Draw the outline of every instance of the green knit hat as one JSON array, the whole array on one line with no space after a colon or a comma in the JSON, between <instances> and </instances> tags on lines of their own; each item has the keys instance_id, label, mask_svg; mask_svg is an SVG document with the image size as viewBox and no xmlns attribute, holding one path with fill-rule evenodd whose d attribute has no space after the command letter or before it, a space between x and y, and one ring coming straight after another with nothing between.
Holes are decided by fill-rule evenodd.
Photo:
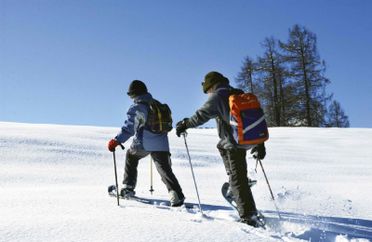
<instances>
[{"instance_id":1,"label":"green knit hat","mask_svg":"<svg viewBox=\"0 0 372 242\"><path fill-rule=\"evenodd\" d=\"M229 80L221 74L219 72L213 71L211 72L209 72L204 78L204 82L202 82L203 92L205 93L213 86L218 83L224 84L227 85L229 84Z\"/></svg>"}]
</instances>

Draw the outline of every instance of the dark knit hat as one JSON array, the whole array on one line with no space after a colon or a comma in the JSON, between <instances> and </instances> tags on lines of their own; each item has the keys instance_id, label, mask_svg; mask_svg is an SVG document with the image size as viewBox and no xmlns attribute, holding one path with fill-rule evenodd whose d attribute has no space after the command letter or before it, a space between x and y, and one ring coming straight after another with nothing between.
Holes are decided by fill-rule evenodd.
<instances>
[{"instance_id":1,"label":"dark knit hat","mask_svg":"<svg viewBox=\"0 0 372 242\"><path fill-rule=\"evenodd\" d=\"M147 89L146 85L141 81L139 80L133 80L129 86L127 94L129 95L127 96L137 96L145 94L148 92Z\"/></svg>"},{"instance_id":2,"label":"dark knit hat","mask_svg":"<svg viewBox=\"0 0 372 242\"><path fill-rule=\"evenodd\" d=\"M204 82L202 82L203 92L205 93L213 86L218 83L224 84L227 85L229 84L229 80L221 74L218 72L212 71L207 74L204 79Z\"/></svg>"}]
</instances>

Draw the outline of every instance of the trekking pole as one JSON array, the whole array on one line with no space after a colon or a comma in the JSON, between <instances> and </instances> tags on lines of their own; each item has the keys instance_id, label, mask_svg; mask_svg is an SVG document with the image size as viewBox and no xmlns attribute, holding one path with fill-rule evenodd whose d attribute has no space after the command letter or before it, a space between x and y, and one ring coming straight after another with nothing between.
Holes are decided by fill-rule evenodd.
<instances>
[{"instance_id":1,"label":"trekking pole","mask_svg":"<svg viewBox=\"0 0 372 242\"><path fill-rule=\"evenodd\" d=\"M267 185L268 185L271 196L272 199L275 207L278 214L279 219L282 219L277 205L275 201L275 199L270 185L264 169L262 164L261 160L257 158L257 163L258 161L260 165L264 175Z\"/></svg>"},{"instance_id":2,"label":"trekking pole","mask_svg":"<svg viewBox=\"0 0 372 242\"><path fill-rule=\"evenodd\" d=\"M185 132L183 133L182 134L184 138L185 145L187 152L189 160L189 162L191 170L194 183L195 188L197 195L199 207L199 209L202 215L204 215L201 207L200 199L198 190L196 182L194 173L192 164L191 159L189 152L188 146L186 140L186 135L187 133Z\"/></svg>"},{"instance_id":3,"label":"trekking pole","mask_svg":"<svg viewBox=\"0 0 372 242\"><path fill-rule=\"evenodd\" d=\"M149 190L152 196L154 190L153 187L153 167L152 163L153 163L152 157L151 156L150 163L150 190Z\"/></svg>"},{"instance_id":4,"label":"trekking pole","mask_svg":"<svg viewBox=\"0 0 372 242\"><path fill-rule=\"evenodd\" d=\"M119 187L118 186L117 171L116 159L115 150L113 152L114 168L115 177L116 187L116 192L117 202L118 206L120 206L119 199L119 190L118 192ZM124 146L120 144L121 147L124 151Z\"/></svg>"}]
</instances>

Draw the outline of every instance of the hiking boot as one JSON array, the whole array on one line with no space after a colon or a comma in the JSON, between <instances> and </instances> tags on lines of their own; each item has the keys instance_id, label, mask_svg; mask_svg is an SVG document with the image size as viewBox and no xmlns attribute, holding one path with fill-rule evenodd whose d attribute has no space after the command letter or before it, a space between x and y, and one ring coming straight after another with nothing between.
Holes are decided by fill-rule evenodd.
<instances>
[{"instance_id":1,"label":"hiking boot","mask_svg":"<svg viewBox=\"0 0 372 242\"><path fill-rule=\"evenodd\" d=\"M265 220L262 214L257 213L250 216L245 217L240 219L239 222L247 224L247 225L252 226L256 228L265 228Z\"/></svg>"},{"instance_id":2,"label":"hiking boot","mask_svg":"<svg viewBox=\"0 0 372 242\"><path fill-rule=\"evenodd\" d=\"M170 204L173 207L178 207L183 205L184 203L185 197L182 195L183 196L179 196L174 190L171 190L170 192L169 190Z\"/></svg>"},{"instance_id":3,"label":"hiking boot","mask_svg":"<svg viewBox=\"0 0 372 242\"><path fill-rule=\"evenodd\" d=\"M123 188L122 190L121 188L120 195L120 196L126 199L128 199L135 196L135 191L133 189L129 188Z\"/></svg>"}]
</instances>

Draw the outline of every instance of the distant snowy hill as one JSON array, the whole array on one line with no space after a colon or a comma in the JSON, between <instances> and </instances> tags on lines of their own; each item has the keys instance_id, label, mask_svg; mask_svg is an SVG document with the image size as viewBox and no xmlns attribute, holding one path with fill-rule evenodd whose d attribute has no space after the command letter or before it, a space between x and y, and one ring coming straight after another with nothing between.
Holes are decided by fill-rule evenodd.
<instances>
[{"instance_id":1,"label":"distant snowy hill","mask_svg":"<svg viewBox=\"0 0 372 242\"><path fill-rule=\"evenodd\" d=\"M10 123L0 122L0 241L183 241L368 241L372 239L372 129L270 128L270 140L266 143L267 155L263 163L275 196L277 204L285 219L278 221L266 182L260 169L255 172L255 161L248 155L249 176L259 181L252 189L258 209L266 211L269 221L267 230L257 229L235 222L238 218L237 213L231 209L220 194L221 185L228 180L216 147L218 137L215 129L198 129L190 130L187 138L205 217L200 216L197 208L168 208L162 205L162 200L168 199L167 190L154 170L154 194L150 195L150 158L145 158L140 162L137 195L158 200L154 206L131 201L121 201L121 207L117 206L115 199L107 195L107 186L115 183L112 154L106 150L107 141L116 135L119 128ZM189 203L198 203L183 139L177 137L172 130L170 137L173 169L183 189ZM116 150L120 183L124 166L125 151ZM130 147L128 141L124 147Z\"/></svg>"}]
</instances>

